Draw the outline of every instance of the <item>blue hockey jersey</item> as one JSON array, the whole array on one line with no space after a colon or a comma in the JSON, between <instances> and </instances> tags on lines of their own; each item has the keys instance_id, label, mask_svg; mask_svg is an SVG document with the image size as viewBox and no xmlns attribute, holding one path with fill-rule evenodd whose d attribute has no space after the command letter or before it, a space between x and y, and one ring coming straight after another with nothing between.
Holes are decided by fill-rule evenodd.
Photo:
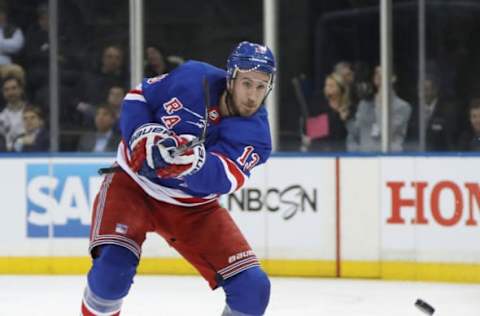
<instances>
[{"instance_id":1,"label":"blue hockey jersey","mask_svg":"<svg viewBox=\"0 0 480 316\"><path fill-rule=\"evenodd\" d=\"M218 108L221 96L226 88L226 72L206 63L195 61L188 61L168 74L146 79L138 86L127 94L123 102L120 123L123 141L120 143L117 155L117 162L143 189L146 193L158 200L178 205L193 206L207 203L223 194L233 192L243 185L252 168L265 162L271 154L271 139L267 111L263 105L253 116L247 118L234 116L221 117ZM127 144L135 129L144 124L152 122L161 124L179 135L189 134L199 137L205 124L207 124L205 147L207 152L207 159L202 169L197 173L178 179L147 178L132 171L128 166L129 152ZM210 101L208 105L205 104L204 78L208 81ZM206 105L208 109L208 122L205 122L205 109Z\"/></svg>"}]
</instances>

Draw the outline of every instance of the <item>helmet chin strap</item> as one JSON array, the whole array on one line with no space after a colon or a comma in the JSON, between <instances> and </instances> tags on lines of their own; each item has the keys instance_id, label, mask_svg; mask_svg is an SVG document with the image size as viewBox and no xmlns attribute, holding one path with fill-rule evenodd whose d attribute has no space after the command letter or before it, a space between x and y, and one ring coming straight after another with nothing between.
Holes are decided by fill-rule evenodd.
<instances>
[{"instance_id":1,"label":"helmet chin strap","mask_svg":"<svg viewBox=\"0 0 480 316\"><path fill-rule=\"evenodd\" d=\"M266 93L261 103L261 104L265 105L265 102L272 89L271 86L270 87Z\"/></svg>"}]
</instances>

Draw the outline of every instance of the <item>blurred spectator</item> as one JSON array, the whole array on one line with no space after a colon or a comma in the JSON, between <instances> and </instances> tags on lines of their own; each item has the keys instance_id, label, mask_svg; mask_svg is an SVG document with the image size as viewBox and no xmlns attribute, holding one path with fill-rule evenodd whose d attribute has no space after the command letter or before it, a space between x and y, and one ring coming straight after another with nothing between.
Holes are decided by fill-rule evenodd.
<instances>
[{"instance_id":1,"label":"blurred spectator","mask_svg":"<svg viewBox=\"0 0 480 316\"><path fill-rule=\"evenodd\" d=\"M117 125L119 119L121 108L122 102L123 104L123 99L126 93L124 87L118 86L113 86L108 90L108 94L106 100L106 105L110 107L113 111L115 116L115 127L119 132L119 128ZM94 125L97 106L86 103L82 103L76 108L81 112L81 116L82 126L93 127Z\"/></svg>"},{"instance_id":2,"label":"blurred spectator","mask_svg":"<svg viewBox=\"0 0 480 316\"><path fill-rule=\"evenodd\" d=\"M440 92L438 81L434 76L427 75L423 86L424 88L425 103L423 109L425 111L426 143L426 149L429 151L443 151L454 150L455 146L455 141L458 136L457 131L458 114L456 112L456 105L453 101L445 99ZM414 134L418 134L419 128L419 114L416 110L410 121L410 128Z\"/></svg>"},{"instance_id":3,"label":"blurred spectator","mask_svg":"<svg viewBox=\"0 0 480 316\"><path fill-rule=\"evenodd\" d=\"M349 90L350 110L350 116L355 116L356 109L360 100L366 98L370 98L373 94L373 87L372 80L371 67L361 62L358 62L353 65L349 62L345 61L341 61L334 65L334 73L336 73L342 77L344 81L348 86Z\"/></svg>"},{"instance_id":4,"label":"blurred spectator","mask_svg":"<svg viewBox=\"0 0 480 316\"><path fill-rule=\"evenodd\" d=\"M23 111L26 105L26 101L24 99L24 86L17 77L7 77L2 84L2 90L3 96L6 102L6 107L0 114L0 133L5 137L6 143L6 150L10 152L13 148L13 140L17 138L20 135L24 133L23 115Z\"/></svg>"},{"instance_id":5,"label":"blurred spectator","mask_svg":"<svg viewBox=\"0 0 480 316\"><path fill-rule=\"evenodd\" d=\"M8 64L0 67L0 82L2 82L7 78L12 77L16 78L21 82L22 86L25 86L26 79L25 78L25 72L21 65L15 64ZM5 101L2 94L0 94L0 104L5 104Z\"/></svg>"},{"instance_id":6,"label":"blurred spectator","mask_svg":"<svg viewBox=\"0 0 480 316\"><path fill-rule=\"evenodd\" d=\"M96 70L85 73L83 80L81 80L78 92L80 101L77 106L77 111L84 112L94 105L102 103L107 97L110 88L114 86L127 87L128 77L124 68L124 54L122 49L118 46L110 45L103 50L100 68Z\"/></svg>"},{"instance_id":7,"label":"blurred spectator","mask_svg":"<svg viewBox=\"0 0 480 316\"><path fill-rule=\"evenodd\" d=\"M115 114L115 118L116 122L118 122L120 115L121 110L121 106L123 102L123 98L125 97L126 92L124 88L119 86L114 86L112 87L111 87L108 93L107 100L107 105L112 108Z\"/></svg>"},{"instance_id":8,"label":"blurred spectator","mask_svg":"<svg viewBox=\"0 0 480 316\"><path fill-rule=\"evenodd\" d=\"M354 75L353 90L353 94L352 92L353 97L352 101L355 106L357 106L359 101L363 99L367 99L372 98L375 92L373 83L372 79L373 75L372 68L367 64L363 62L356 62L353 68Z\"/></svg>"},{"instance_id":9,"label":"blurred spectator","mask_svg":"<svg viewBox=\"0 0 480 316\"><path fill-rule=\"evenodd\" d=\"M36 11L37 15L37 20L29 26L26 32L26 39L25 52L29 68L35 66L42 66L39 64L44 64L45 69L48 69L49 55L49 32L48 9L47 4L43 3L38 6Z\"/></svg>"},{"instance_id":10,"label":"blurred spectator","mask_svg":"<svg viewBox=\"0 0 480 316\"><path fill-rule=\"evenodd\" d=\"M33 102L41 107L43 113L49 112L49 72L50 56L48 12L48 7L46 3L40 3L36 8L37 19L31 23L26 32L25 57L25 66L27 70L26 86L27 92ZM78 83L79 71L83 65L79 59L82 50L76 41L81 41L77 33L73 35L72 26L66 27L63 21L59 27L58 44L58 59L60 82L60 113L62 123L71 123L73 119L71 109L74 102L72 95L75 87Z\"/></svg>"},{"instance_id":11,"label":"blurred spectator","mask_svg":"<svg viewBox=\"0 0 480 316\"><path fill-rule=\"evenodd\" d=\"M27 87L29 94L33 99L36 102L37 91L44 87L48 87L49 81L49 32L48 9L46 4L40 4L37 8L37 20L29 26L26 32L25 59L25 63L28 70Z\"/></svg>"},{"instance_id":12,"label":"blurred spectator","mask_svg":"<svg viewBox=\"0 0 480 316\"><path fill-rule=\"evenodd\" d=\"M158 46L153 45L146 47L146 62L144 72L144 77L148 78L157 76L171 71L171 70L184 62L183 58L173 55L165 57L161 49Z\"/></svg>"},{"instance_id":13,"label":"blurred spectator","mask_svg":"<svg viewBox=\"0 0 480 316\"><path fill-rule=\"evenodd\" d=\"M342 61L335 64L334 69L334 73L335 73L342 77L345 83L350 86L354 81L354 73L353 68L351 63L344 61Z\"/></svg>"},{"instance_id":14,"label":"blurred spectator","mask_svg":"<svg viewBox=\"0 0 480 316\"><path fill-rule=\"evenodd\" d=\"M81 138L78 147L78 151L93 152L106 152L115 151L120 140L120 136L118 132L116 132L114 127L115 123L115 115L113 109L106 105L102 105L97 108L95 119L95 125L96 131L85 133Z\"/></svg>"},{"instance_id":15,"label":"blurred spectator","mask_svg":"<svg viewBox=\"0 0 480 316\"><path fill-rule=\"evenodd\" d=\"M26 80L26 76L25 71L21 65L15 64L11 64L5 65L0 68L0 76L2 80L3 80L8 77L13 77L17 78L21 82L23 86L25 86Z\"/></svg>"},{"instance_id":16,"label":"blurred spectator","mask_svg":"<svg viewBox=\"0 0 480 316\"><path fill-rule=\"evenodd\" d=\"M345 125L345 121L348 117L350 112L350 106L349 89L348 85L341 76L336 73L332 73L326 77L323 91L324 99L319 102L320 115L313 117L307 119L306 128L306 135L302 140L303 145L310 150L335 151L345 151L345 147L347 132Z\"/></svg>"},{"instance_id":17,"label":"blurred spectator","mask_svg":"<svg viewBox=\"0 0 480 316\"><path fill-rule=\"evenodd\" d=\"M22 30L16 26L10 23L8 19L8 7L5 1L1 1L0 4L0 65L4 65L12 63L12 56L17 53L23 48L24 44L24 36Z\"/></svg>"},{"instance_id":18,"label":"blurred spectator","mask_svg":"<svg viewBox=\"0 0 480 316\"><path fill-rule=\"evenodd\" d=\"M32 152L49 151L49 135L47 131L44 126L44 120L40 108L35 106L26 106L23 112L23 120L24 128L25 132L17 137L13 142L13 150L17 152Z\"/></svg>"},{"instance_id":19,"label":"blurred spectator","mask_svg":"<svg viewBox=\"0 0 480 316\"><path fill-rule=\"evenodd\" d=\"M381 134L382 118L381 97L381 69L378 65L375 69L373 77L373 85L376 93L372 99L365 99L361 100L354 118L348 121L347 126L348 131L347 148L350 151L381 151ZM390 126L391 132L390 145L391 151L402 151L408 124L411 113L411 105L393 93L392 98L392 103L390 106L391 119ZM393 78L394 83L396 78Z\"/></svg>"},{"instance_id":20,"label":"blurred spectator","mask_svg":"<svg viewBox=\"0 0 480 316\"><path fill-rule=\"evenodd\" d=\"M334 73L338 75L342 78L344 83L348 86L348 92L349 90L348 96L350 104L352 108L356 106L359 100L356 93L355 84L355 73L353 67L351 63L345 61L341 61L334 65Z\"/></svg>"},{"instance_id":21,"label":"blurred spectator","mask_svg":"<svg viewBox=\"0 0 480 316\"><path fill-rule=\"evenodd\" d=\"M462 151L480 151L480 99L476 98L478 99L474 99L470 102L469 109L469 119L470 123L469 126L460 136L458 149Z\"/></svg>"},{"instance_id":22,"label":"blurred spectator","mask_svg":"<svg viewBox=\"0 0 480 316\"><path fill-rule=\"evenodd\" d=\"M0 152L5 152L7 151L6 146L6 139L4 135L2 134L0 134Z\"/></svg>"}]
</instances>

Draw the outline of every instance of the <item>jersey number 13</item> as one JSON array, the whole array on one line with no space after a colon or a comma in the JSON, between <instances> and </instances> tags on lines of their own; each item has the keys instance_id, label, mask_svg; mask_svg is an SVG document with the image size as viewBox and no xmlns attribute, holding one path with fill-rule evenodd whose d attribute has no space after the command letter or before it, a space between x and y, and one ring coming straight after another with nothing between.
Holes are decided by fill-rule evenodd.
<instances>
[{"instance_id":1,"label":"jersey number 13","mask_svg":"<svg viewBox=\"0 0 480 316\"><path fill-rule=\"evenodd\" d=\"M252 146L246 146L243 151L242 155L238 158L236 160L243 168L244 171L249 171L259 162L260 158L258 154L254 152L254 147Z\"/></svg>"}]
</instances>

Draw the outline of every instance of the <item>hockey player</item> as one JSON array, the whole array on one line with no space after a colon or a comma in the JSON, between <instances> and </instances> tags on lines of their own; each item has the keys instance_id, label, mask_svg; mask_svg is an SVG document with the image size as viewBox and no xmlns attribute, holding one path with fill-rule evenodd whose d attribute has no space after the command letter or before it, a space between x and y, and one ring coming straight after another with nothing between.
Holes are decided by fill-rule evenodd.
<instances>
[{"instance_id":1,"label":"hockey player","mask_svg":"<svg viewBox=\"0 0 480 316\"><path fill-rule=\"evenodd\" d=\"M227 72L203 62L189 61L167 74L144 80L138 87L127 94L123 103L120 121L122 140L118 148L117 161L121 171L106 176L94 204L89 250L93 259L82 301L82 315L119 315L123 299L128 293L141 256L141 248L147 232L157 232L207 279L211 289L222 287L226 295L226 304L222 316L263 315L268 304L270 293L270 282L253 251L227 211L218 204L218 196L239 190L254 167L266 162L271 152L271 140L266 107L262 104L272 88L276 69L273 53L266 46L242 41L227 58ZM197 146L191 146L196 139Z\"/></svg>"}]
</instances>

